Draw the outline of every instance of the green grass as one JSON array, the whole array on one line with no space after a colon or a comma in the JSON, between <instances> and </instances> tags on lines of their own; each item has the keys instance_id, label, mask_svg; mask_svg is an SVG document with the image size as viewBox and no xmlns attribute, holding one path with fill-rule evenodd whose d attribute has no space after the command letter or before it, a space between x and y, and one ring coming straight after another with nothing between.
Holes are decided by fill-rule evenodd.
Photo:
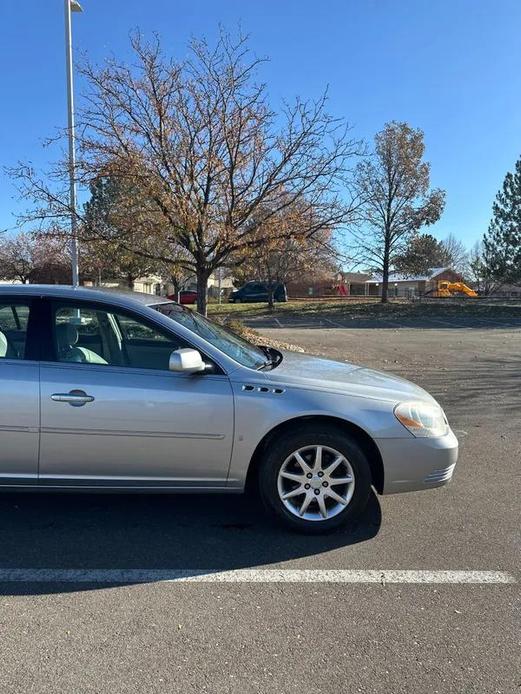
<instances>
[{"instance_id":1,"label":"green grass","mask_svg":"<svg viewBox=\"0 0 521 694\"><path fill-rule=\"evenodd\" d=\"M361 300L351 300L348 302L344 302L336 300L312 301L301 300L299 301L290 301L283 303L275 303L273 311L270 311L267 303L244 303L236 304L228 303L216 304L214 303L208 304L208 315L223 314L236 315L239 317L245 317L257 315L267 315L281 313L319 313L344 312L349 308L348 304L353 307L368 306L375 305L375 301L362 298Z\"/></svg>"}]
</instances>

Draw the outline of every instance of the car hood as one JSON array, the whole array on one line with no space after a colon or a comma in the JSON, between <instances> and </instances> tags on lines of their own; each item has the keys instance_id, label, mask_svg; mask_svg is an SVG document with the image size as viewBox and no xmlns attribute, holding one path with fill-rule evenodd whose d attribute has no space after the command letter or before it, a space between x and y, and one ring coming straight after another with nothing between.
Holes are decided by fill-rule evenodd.
<instances>
[{"instance_id":1,"label":"car hood","mask_svg":"<svg viewBox=\"0 0 521 694\"><path fill-rule=\"evenodd\" d=\"M282 362L274 370L265 372L268 379L277 384L342 393L364 397L373 397L397 402L409 399L420 400L431 403L435 401L433 397L422 388L406 380L394 375L344 362L339 362L316 356L284 351Z\"/></svg>"}]
</instances>

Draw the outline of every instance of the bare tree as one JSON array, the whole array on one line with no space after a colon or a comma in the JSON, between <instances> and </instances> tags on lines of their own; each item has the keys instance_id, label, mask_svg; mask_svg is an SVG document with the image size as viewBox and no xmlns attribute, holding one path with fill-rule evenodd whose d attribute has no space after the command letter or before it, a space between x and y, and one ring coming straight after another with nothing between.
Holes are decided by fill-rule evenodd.
<instances>
[{"instance_id":1,"label":"bare tree","mask_svg":"<svg viewBox=\"0 0 521 694\"><path fill-rule=\"evenodd\" d=\"M448 262L454 270L464 276L469 274L469 254L465 246L452 232L447 238L442 241L443 247L447 255Z\"/></svg>"},{"instance_id":2,"label":"bare tree","mask_svg":"<svg viewBox=\"0 0 521 694\"><path fill-rule=\"evenodd\" d=\"M388 296L389 273L396 258L405 252L409 243L422 227L432 224L438 220L444 207L444 192L438 189L430 190L430 165L423 160L425 146L421 129L414 129L406 123L393 121L387 124L375 137L375 152L371 158L359 164L357 168L357 187L363 203L360 213L360 221L353 233L364 260L371 268L382 273L382 302L387 303Z\"/></svg>"},{"instance_id":3,"label":"bare tree","mask_svg":"<svg viewBox=\"0 0 521 694\"><path fill-rule=\"evenodd\" d=\"M502 286L503 282L497 279L491 278L487 266L487 251L483 242L478 240L470 250L468 256L468 278L472 283L473 287L482 295L488 295L497 290Z\"/></svg>"},{"instance_id":4,"label":"bare tree","mask_svg":"<svg viewBox=\"0 0 521 694\"><path fill-rule=\"evenodd\" d=\"M332 235L330 229L323 229L309 238L304 237L298 230L308 222L302 219L298 206L294 205L291 209L285 210L284 214L275 216L258 226L256 231L262 238L264 242L234 259L233 275L240 281L255 279L266 281L268 285L268 303L271 309L274 305L274 291L277 283L287 283L305 275L318 277L333 273L338 264L337 252L332 242ZM287 231L285 235L279 234L283 230Z\"/></svg>"},{"instance_id":5,"label":"bare tree","mask_svg":"<svg viewBox=\"0 0 521 694\"><path fill-rule=\"evenodd\" d=\"M165 263L160 267L159 274L169 283L173 286L173 294L177 297L180 291L186 288L189 283L193 282L194 278L194 273L179 265L179 258L175 264Z\"/></svg>"},{"instance_id":6,"label":"bare tree","mask_svg":"<svg viewBox=\"0 0 521 694\"><path fill-rule=\"evenodd\" d=\"M70 273L63 243L50 235L34 233L20 232L16 236L3 239L0 245L0 274L2 279L16 281L25 284L31 282L53 283L64 282Z\"/></svg>"},{"instance_id":7,"label":"bare tree","mask_svg":"<svg viewBox=\"0 0 521 694\"><path fill-rule=\"evenodd\" d=\"M165 57L157 40L146 44L138 34L131 39L135 58L132 67L112 59L99 68L86 64L82 73L88 87L78 129L78 175L81 184L88 185L97 175L109 175L142 191L134 206L131 231L119 226L119 245L148 259L176 265L182 248L181 267L197 275L199 312L206 312L208 276L234 254L265 243L257 228L296 202L309 211L309 225L300 229L301 238L310 238L322 230L346 223L351 217L354 205L349 194L350 170L360 145L350 137L346 123L327 114L325 96L316 101L297 100L277 113L268 104L266 86L255 81L260 60L251 56L244 38L233 39L223 32L214 48L203 41L192 41L187 61L179 62ZM46 179L21 166L17 171L23 194L37 203L30 218L48 219L69 211L63 191L50 189ZM283 239L285 232L269 231Z\"/></svg>"},{"instance_id":8,"label":"bare tree","mask_svg":"<svg viewBox=\"0 0 521 694\"><path fill-rule=\"evenodd\" d=\"M35 264L34 257L34 238L32 234L26 233L21 233L13 238L4 238L0 247L0 274L3 280L15 280L24 284L28 283Z\"/></svg>"}]
</instances>

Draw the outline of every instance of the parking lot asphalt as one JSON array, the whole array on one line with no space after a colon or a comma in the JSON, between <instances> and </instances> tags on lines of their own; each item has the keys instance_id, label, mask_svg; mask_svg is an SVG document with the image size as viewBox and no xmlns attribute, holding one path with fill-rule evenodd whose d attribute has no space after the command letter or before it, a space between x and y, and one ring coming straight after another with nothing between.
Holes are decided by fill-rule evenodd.
<instances>
[{"instance_id":1,"label":"parking lot asphalt","mask_svg":"<svg viewBox=\"0 0 521 694\"><path fill-rule=\"evenodd\" d=\"M11 581L0 584L0 691L6 694L24 692L332 692L451 692L508 694L521 691L521 506L520 502L521 418L520 330L510 322L499 325L329 327L321 326L265 328L266 333L318 353L394 372L425 386L439 399L460 439L461 455L452 484L440 490L371 499L361 523L322 538L295 535L268 524L255 500L243 497L159 496L4 495L0 504L0 569L121 571L127 569L207 572L240 570L227 583L125 582L44 582ZM468 584L366 583L252 583L241 580L241 570L495 571L510 575L516 583Z\"/></svg>"},{"instance_id":2,"label":"parking lot asphalt","mask_svg":"<svg viewBox=\"0 0 521 694\"><path fill-rule=\"evenodd\" d=\"M354 330L359 329L375 330L388 329L456 330L479 329L483 330L496 329L521 329L521 317L518 311L505 315L499 310L496 315L492 309L488 315L477 313L461 313L452 314L448 311L446 315L441 312L433 313L425 310L424 315L393 312L383 316L378 314L367 316L344 313L334 313L324 314L317 310L313 312L292 313L274 312L272 314L250 315L246 313L242 318L247 325L259 329L329 329L333 328ZM394 309L397 305L391 305Z\"/></svg>"}]
</instances>

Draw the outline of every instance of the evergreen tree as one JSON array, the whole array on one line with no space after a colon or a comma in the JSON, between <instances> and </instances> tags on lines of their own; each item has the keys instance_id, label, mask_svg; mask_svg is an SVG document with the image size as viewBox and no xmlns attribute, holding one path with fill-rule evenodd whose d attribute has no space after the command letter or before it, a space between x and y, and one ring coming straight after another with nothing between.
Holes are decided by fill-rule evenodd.
<instances>
[{"instance_id":1,"label":"evergreen tree","mask_svg":"<svg viewBox=\"0 0 521 694\"><path fill-rule=\"evenodd\" d=\"M498 192L493 207L493 216L488 230L483 239L484 245L483 258L487 275L491 279L506 284L521 284L521 156L516 164L514 173L508 172L505 178L502 189Z\"/></svg>"},{"instance_id":2,"label":"evergreen tree","mask_svg":"<svg viewBox=\"0 0 521 694\"><path fill-rule=\"evenodd\" d=\"M141 193L136 187L109 176L99 176L90 185L91 198L84 204L84 223L83 234L87 240L82 245L82 267L84 272L99 274L111 279L123 279L128 287L132 289L137 278L157 271L159 264L128 249L128 219L136 220L146 214L145 204L141 204ZM142 237L142 246L146 250L147 239L141 231L141 226L136 226L135 236Z\"/></svg>"},{"instance_id":3,"label":"evergreen tree","mask_svg":"<svg viewBox=\"0 0 521 694\"><path fill-rule=\"evenodd\" d=\"M450 257L443 244L430 234L420 234L411 240L405 252L397 257L395 261L395 269L407 276L422 275L427 274L430 269L437 267L444 267L450 264Z\"/></svg>"}]
</instances>

